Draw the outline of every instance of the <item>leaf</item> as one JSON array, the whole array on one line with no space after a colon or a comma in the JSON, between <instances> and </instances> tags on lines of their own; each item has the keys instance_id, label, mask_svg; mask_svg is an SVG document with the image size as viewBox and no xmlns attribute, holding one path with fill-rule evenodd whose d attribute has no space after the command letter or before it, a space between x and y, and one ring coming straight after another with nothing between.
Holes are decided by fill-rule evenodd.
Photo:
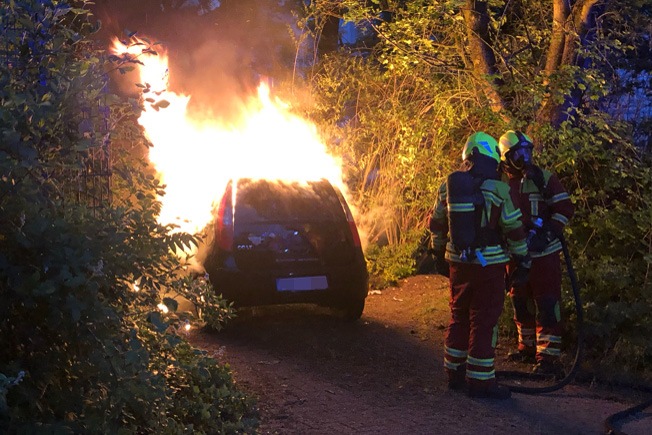
<instances>
[{"instance_id":1,"label":"leaf","mask_svg":"<svg viewBox=\"0 0 652 435\"><path fill-rule=\"evenodd\" d=\"M171 104L166 100L160 100L154 104L153 107L156 108L166 108Z\"/></svg>"},{"instance_id":2,"label":"leaf","mask_svg":"<svg viewBox=\"0 0 652 435\"><path fill-rule=\"evenodd\" d=\"M76 275L78 276L73 276L73 277L64 281L64 285L70 288L76 288L80 287L84 284L86 283L86 277L81 275Z\"/></svg>"},{"instance_id":3,"label":"leaf","mask_svg":"<svg viewBox=\"0 0 652 435\"><path fill-rule=\"evenodd\" d=\"M163 300L163 304L171 311L169 312L176 312L178 308L178 302L174 299L169 297L165 297Z\"/></svg>"},{"instance_id":4,"label":"leaf","mask_svg":"<svg viewBox=\"0 0 652 435\"><path fill-rule=\"evenodd\" d=\"M73 148L76 151L85 151L92 147L96 145L91 139L82 139L77 142Z\"/></svg>"},{"instance_id":5,"label":"leaf","mask_svg":"<svg viewBox=\"0 0 652 435\"><path fill-rule=\"evenodd\" d=\"M148 314L147 319L155 328L160 334L166 331L169 325L163 319L160 312L156 311L153 311Z\"/></svg>"}]
</instances>

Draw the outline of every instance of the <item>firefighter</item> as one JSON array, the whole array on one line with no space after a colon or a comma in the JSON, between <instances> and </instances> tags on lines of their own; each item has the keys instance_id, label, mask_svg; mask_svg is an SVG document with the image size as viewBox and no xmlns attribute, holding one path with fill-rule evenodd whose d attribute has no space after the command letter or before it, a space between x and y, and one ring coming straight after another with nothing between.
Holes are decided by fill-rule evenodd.
<instances>
[{"instance_id":1,"label":"firefighter","mask_svg":"<svg viewBox=\"0 0 652 435\"><path fill-rule=\"evenodd\" d=\"M575 211L569 196L556 175L535 165L532 158L533 142L529 136L519 131L509 130L500 137L501 165L504 180L509 184L512 201L521 208L523 223L528 233L528 247L532 262L532 268L526 286L511 286L509 292L513 306L515 323L518 333L518 348L507 356L513 361L535 364L533 371L537 373L555 375L558 379L564 375L560 360L561 335L562 329L560 312L561 292L561 265L560 256L561 244L559 237ZM508 270L515 266L509 265Z\"/></svg>"},{"instance_id":2,"label":"firefighter","mask_svg":"<svg viewBox=\"0 0 652 435\"><path fill-rule=\"evenodd\" d=\"M468 396L504 399L511 397L509 389L496 383L494 365L498 320L503 308L505 289L505 270L511 256L518 265L510 276L517 286L526 280L530 264L527 254L526 237L521 221L521 212L512 204L508 185L501 181L498 169L500 155L496 139L483 132L477 132L469 137L462 152L462 169L449 175L439 190L430 220L430 228L438 272L449 277L451 319L445 335L444 367L448 377L448 388L456 390L467 389Z\"/></svg>"}]
</instances>

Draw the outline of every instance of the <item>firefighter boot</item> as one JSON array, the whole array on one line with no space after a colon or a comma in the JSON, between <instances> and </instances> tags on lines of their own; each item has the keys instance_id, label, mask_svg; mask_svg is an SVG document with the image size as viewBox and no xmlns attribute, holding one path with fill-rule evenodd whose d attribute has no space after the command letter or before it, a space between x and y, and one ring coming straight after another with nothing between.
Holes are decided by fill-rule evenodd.
<instances>
[{"instance_id":1,"label":"firefighter boot","mask_svg":"<svg viewBox=\"0 0 652 435\"><path fill-rule=\"evenodd\" d=\"M455 370L446 368L446 371L448 379L448 390L454 390L459 391L464 389L466 385L465 377L466 375L466 364L462 364Z\"/></svg>"},{"instance_id":2,"label":"firefighter boot","mask_svg":"<svg viewBox=\"0 0 652 435\"><path fill-rule=\"evenodd\" d=\"M492 381L484 381L470 382L469 385L468 396L474 398L485 398L503 400L511 398L511 391L507 387L500 385L494 380Z\"/></svg>"},{"instance_id":3,"label":"firefighter boot","mask_svg":"<svg viewBox=\"0 0 652 435\"><path fill-rule=\"evenodd\" d=\"M561 363L558 359L542 359L537 362L532 371L532 373L541 375L554 377L557 380L563 379L565 375L564 369Z\"/></svg>"},{"instance_id":4,"label":"firefighter boot","mask_svg":"<svg viewBox=\"0 0 652 435\"><path fill-rule=\"evenodd\" d=\"M525 348L526 349L521 349L510 351L507 356L507 361L514 362L528 364L535 364L536 362L535 353L535 349Z\"/></svg>"}]
</instances>

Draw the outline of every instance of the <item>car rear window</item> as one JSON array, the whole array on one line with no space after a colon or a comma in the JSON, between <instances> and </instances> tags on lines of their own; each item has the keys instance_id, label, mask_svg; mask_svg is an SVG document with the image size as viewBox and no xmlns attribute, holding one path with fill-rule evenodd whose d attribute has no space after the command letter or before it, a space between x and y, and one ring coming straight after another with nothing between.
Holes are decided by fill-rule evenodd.
<instances>
[{"instance_id":1,"label":"car rear window","mask_svg":"<svg viewBox=\"0 0 652 435\"><path fill-rule=\"evenodd\" d=\"M280 181L241 179L237 183L235 219L241 222L245 220L251 222L292 221L304 222L343 220L347 219L334 189L329 182L324 180L304 183L294 182L289 183Z\"/></svg>"}]
</instances>

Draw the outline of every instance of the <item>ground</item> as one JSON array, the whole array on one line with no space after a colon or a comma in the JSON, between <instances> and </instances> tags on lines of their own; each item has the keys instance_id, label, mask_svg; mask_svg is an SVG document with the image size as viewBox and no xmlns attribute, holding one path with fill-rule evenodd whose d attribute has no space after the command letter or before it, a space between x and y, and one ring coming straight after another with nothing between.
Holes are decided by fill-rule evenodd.
<instances>
[{"instance_id":1,"label":"ground","mask_svg":"<svg viewBox=\"0 0 652 435\"><path fill-rule=\"evenodd\" d=\"M501 401L468 398L464 394L447 390L442 364L443 335L448 321L447 280L437 275L419 275L403 281L396 287L370 292L362 319L352 324L336 317L329 310L306 305L267 307L245 312L223 332L195 331L188 337L196 346L206 350L222 362L229 365L239 387L257 399L261 423L259 432L263 434L432 434L436 433L565 434L604 434L604 419L646 399L634 390L613 390L593 384L573 383L555 392L537 395L514 394L511 400ZM652 409L648 409L618 424L617 428L630 435L652 434ZM511 343L501 343L498 349L498 370L525 370L525 366L509 366L502 360Z\"/></svg>"}]
</instances>

